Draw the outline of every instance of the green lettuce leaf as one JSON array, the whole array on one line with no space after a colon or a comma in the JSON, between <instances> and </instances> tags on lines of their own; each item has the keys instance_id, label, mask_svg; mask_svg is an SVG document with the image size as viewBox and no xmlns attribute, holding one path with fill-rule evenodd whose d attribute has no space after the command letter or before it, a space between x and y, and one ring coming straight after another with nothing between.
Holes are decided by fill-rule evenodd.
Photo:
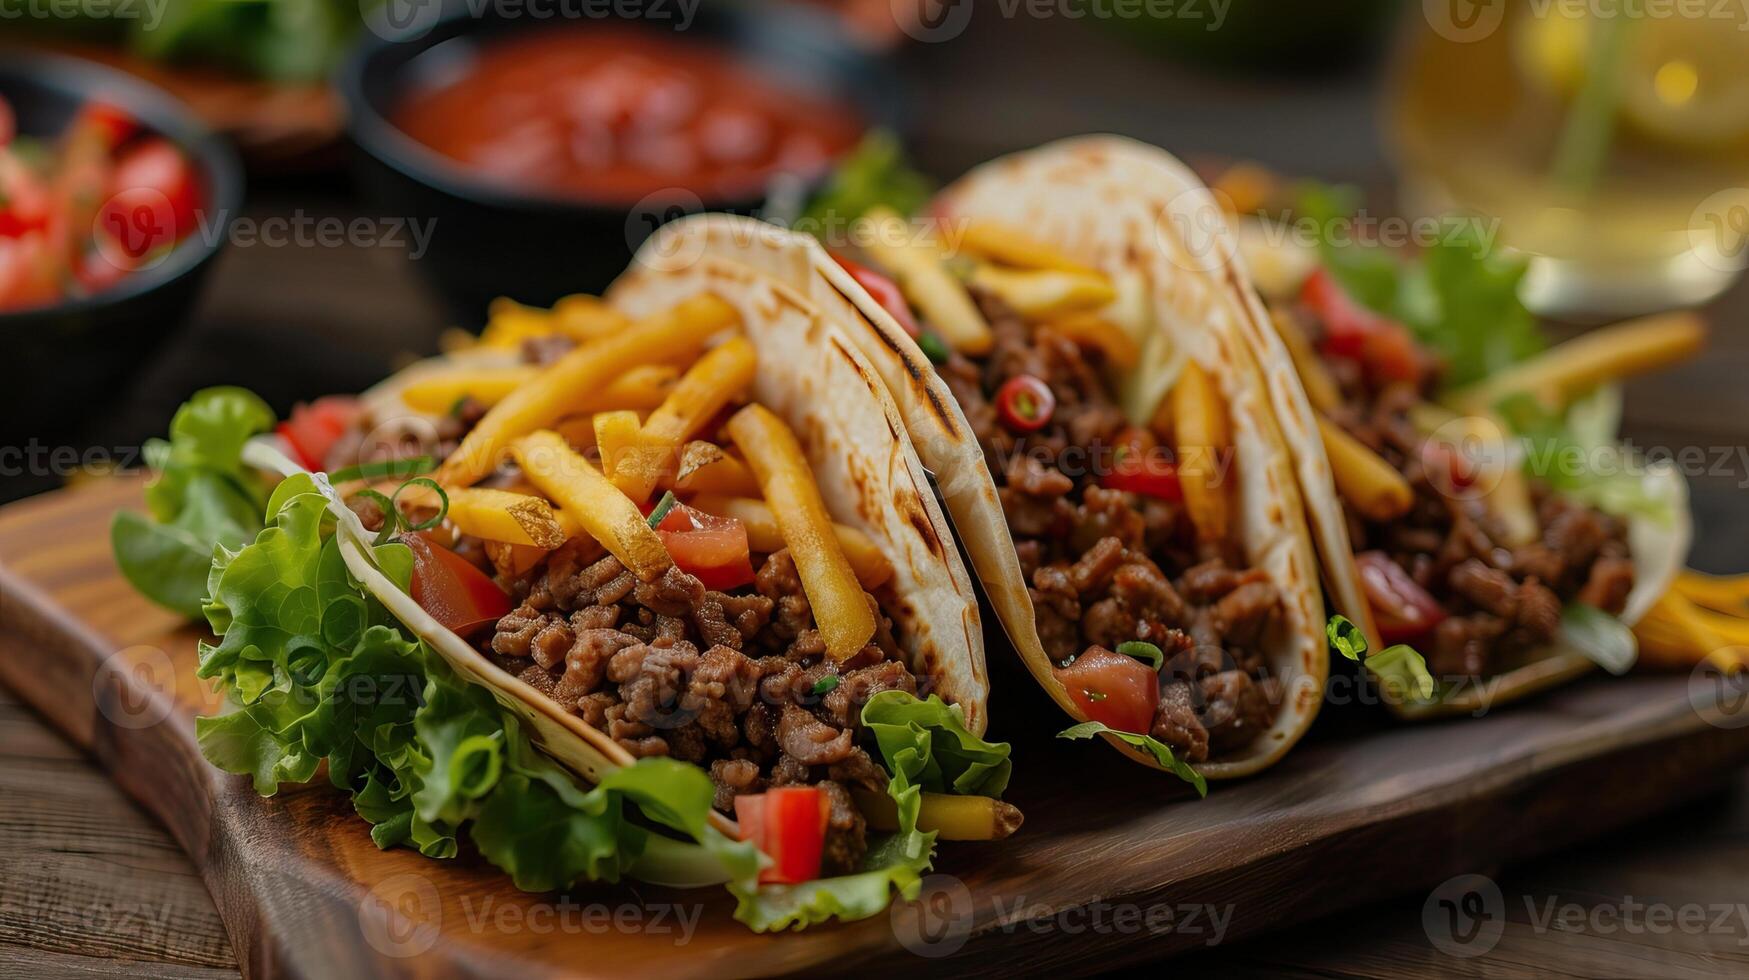
<instances>
[{"instance_id":1,"label":"green lettuce leaf","mask_svg":"<svg viewBox=\"0 0 1749 980\"><path fill-rule=\"evenodd\" d=\"M1186 762L1177 758L1170 747L1149 735L1118 731L1096 721L1086 721L1059 732L1057 737L1071 739L1088 739L1100 734L1109 734L1130 745L1146 752L1154 758L1158 764L1193 786L1201 797L1207 797L1207 779Z\"/></svg>"},{"instance_id":2,"label":"green lettuce leaf","mask_svg":"<svg viewBox=\"0 0 1749 980\"><path fill-rule=\"evenodd\" d=\"M1621 676L1631 670L1638 657L1638 643L1635 634L1616 617L1594 607L1576 603L1568 603L1562 611L1562 638L1572 647L1614 675Z\"/></svg>"},{"instance_id":3,"label":"green lettuce leaf","mask_svg":"<svg viewBox=\"0 0 1749 980\"><path fill-rule=\"evenodd\" d=\"M933 191L933 182L910 167L896 136L883 130L871 130L852 153L842 161L810 201L797 224L798 229L830 240L834 234L841 234L846 225L877 206L886 206L903 215L913 214L924 206Z\"/></svg>"},{"instance_id":4,"label":"green lettuce leaf","mask_svg":"<svg viewBox=\"0 0 1749 980\"><path fill-rule=\"evenodd\" d=\"M1521 440L1526 470L1566 496L1619 517L1644 517L1665 526L1673 521L1683 505L1673 496L1669 481L1650 478L1645 463L1616 441L1620 415L1620 391L1614 386L1605 386L1573 402L1563 413L1550 409L1528 393L1509 397L1495 406L1503 421Z\"/></svg>"},{"instance_id":5,"label":"green lettuce leaf","mask_svg":"<svg viewBox=\"0 0 1749 980\"><path fill-rule=\"evenodd\" d=\"M117 512L111 523L111 542L120 570L136 590L158 604L193 618L199 618L214 547L238 548L262 528L261 514L268 495L265 482L241 462L242 445L251 437L273 427L275 416L259 398L243 389L222 387L200 391L173 416L169 441L154 441L146 446L147 461L156 473L144 492L151 517L133 512Z\"/></svg>"}]
</instances>

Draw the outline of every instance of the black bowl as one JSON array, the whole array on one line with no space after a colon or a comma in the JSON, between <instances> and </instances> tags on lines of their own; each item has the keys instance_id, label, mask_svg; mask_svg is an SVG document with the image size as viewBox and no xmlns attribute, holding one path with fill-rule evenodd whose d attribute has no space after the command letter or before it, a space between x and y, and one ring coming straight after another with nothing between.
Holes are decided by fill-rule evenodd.
<instances>
[{"instance_id":1,"label":"black bowl","mask_svg":"<svg viewBox=\"0 0 1749 980\"><path fill-rule=\"evenodd\" d=\"M397 32L376 21L339 71L337 85L346 104L355 152L355 173L364 199L382 215L434 222L425 252L414 263L465 325L481 322L487 302L499 295L542 306L570 293L599 291L626 267L634 250L662 221L701 210L758 213L765 199L713 199L682 191L648 197L636 204L601 202L509 189L480 177L409 137L388 118L417 75L415 59L444 45L459 49L519 30L578 29L609 22L718 44L752 67L803 90L840 99L856 108L866 124L902 133L907 101L898 78L879 57L858 46L829 15L787 4L703 3L684 32L673 21L577 19L556 26L556 18L472 16L464 0Z\"/></svg>"},{"instance_id":2,"label":"black bowl","mask_svg":"<svg viewBox=\"0 0 1749 980\"><path fill-rule=\"evenodd\" d=\"M105 291L89 297L0 314L0 362L12 368L0 390L0 446L27 447L33 441L46 447L67 441L124 386L148 355L176 330L192 306L209 261L224 244L226 227L242 201L242 169L231 147L210 133L188 107L137 78L82 59L0 47L0 91L17 115L18 132L25 135L53 135L61 132L84 102L101 99L127 110L147 129L176 143L198 167L205 191L200 224L154 267L136 272Z\"/></svg>"}]
</instances>

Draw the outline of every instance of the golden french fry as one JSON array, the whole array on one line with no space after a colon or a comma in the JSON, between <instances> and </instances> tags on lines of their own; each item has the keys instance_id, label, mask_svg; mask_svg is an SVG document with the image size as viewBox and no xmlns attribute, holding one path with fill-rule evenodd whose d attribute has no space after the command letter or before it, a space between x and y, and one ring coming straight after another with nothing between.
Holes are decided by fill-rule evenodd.
<instances>
[{"instance_id":1,"label":"golden french fry","mask_svg":"<svg viewBox=\"0 0 1749 980\"><path fill-rule=\"evenodd\" d=\"M580 342L591 341L631 327L632 320L597 297L583 294L564 296L556 302L551 311L551 321L554 329Z\"/></svg>"},{"instance_id":2,"label":"golden french fry","mask_svg":"<svg viewBox=\"0 0 1749 980\"><path fill-rule=\"evenodd\" d=\"M1090 347L1102 352L1109 366L1120 371L1130 370L1139 362L1141 348L1127 331L1095 312L1079 312L1052 319L1045 326L1082 347Z\"/></svg>"},{"instance_id":3,"label":"golden french fry","mask_svg":"<svg viewBox=\"0 0 1749 980\"><path fill-rule=\"evenodd\" d=\"M771 509L761 500L708 494L691 498L687 504L709 514L737 519L746 528L750 547L754 552L771 553L784 547L785 543L776 518ZM860 530L833 522L832 531L864 590L872 590L890 580L894 571L891 563L870 538Z\"/></svg>"},{"instance_id":4,"label":"golden french fry","mask_svg":"<svg viewBox=\"0 0 1749 980\"><path fill-rule=\"evenodd\" d=\"M1019 270L981 264L974 268L970 281L972 285L996 296L1022 316L1031 319L1041 319L1104 306L1112 302L1117 294L1109 279L1103 275L1069 272L1054 269L1038 270Z\"/></svg>"},{"instance_id":5,"label":"golden french fry","mask_svg":"<svg viewBox=\"0 0 1749 980\"><path fill-rule=\"evenodd\" d=\"M864 250L884 271L891 275L903 293L947 344L957 350L974 355L988 353L994 340L990 328L962 284L947 272L937 251L931 244L914 240L909 224L891 208L879 207L869 210L865 216L873 228Z\"/></svg>"},{"instance_id":6,"label":"golden french fry","mask_svg":"<svg viewBox=\"0 0 1749 980\"><path fill-rule=\"evenodd\" d=\"M559 547L579 530L573 518L554 509L548 501L539 497L486 488L455 488L445 490L449 498L448 520L464 533L488 541L533 546L547 550Z\"/></svg>"},{"instance_id":7,"label":"golden french fry","mask_svg":"<svg viewBox=\"0 0 1749 980\"><path fill-rule=\"evenodd\" d=\"M1179 475L1187 511L1201 538L1210 541L1225 541L1230 525L1230 505L1223 464L1229 460L1231 441L1226 410L1216 386L1194 360L1186 360L1183 372L1169 395Z\"/></svg>"},{"instance_id":8,"label":"golden french fry","mask_svg":"<svg viewBox=\"0 0 1749 980\"><path fill-rule=\"evenodd\" d=\"M648 499L667 469L673 466L683 442L749 387L758 364L755 349L745 337L737 336L706 353L688 370L661 405L647 418L638 435L636 450L620 459L612 474L613 481L632 501L641 503Z\"/></svg>"},{"instance_id":9,"label":"golden french fry","mask_svg":"<svg viewBox=\"0 0 1749 980\"><path fill-rule=\"evenodd\" d=\"M488 321L480 336L480 346L501 349L514 349L530 338L550 335L555 332L556 327L548 311L524 305L506 297L498 297L488 305Z\"/></svg>"},{"instance_id":10,"label":"golden french fry","mask_svg":"<svg viewBox=\"0 0 1749 980\"><path fill-rule=\"evenodd\" d=\"M586 399L582 410L594 412L628 409L647 413L661 404L671 391L679 376L679 370L670 364L646 364L631 369L610 383L598 396Z\"/></svg>"},{"instance_id":11,"label":"golden french fry","mask_svg":"<svg viewBox=\"0 0 1749 980\"><path fill-rule=\"evenodd\" d=\"M1749 617L1749 575L1729 576L1715 576L1691 570L1685 570L1678 575L1673 589L1697 605L1733 616Z\"/></svg>"},{"instance_id":12,"label":"golden french fry","mask_svg":"<svg viewBox=\"0 0 1749 980\"><path fill-rule=\"evenodd\" d=\"M972 219L957 227L949 229L949 244L952 251L969 253L1005 265L1028 269L1056 270L1082 275L1099 276L1096 270L1071 258L1055 247L1007 224L987 219Z\"/></svg>"},{"instance_id":13,"label":"golden french fry","mask_svg":"<svg viewBox=\"0 0 1749 980\"><path fill-rule=\"evenodd\" d=\"M942 840L971 841L1001 840L1011 835L1024 821L1020 810L1012 805L990 797L923 792L918 819L918 829L925 832L935 831ZM897 830L897 807L891 796L858 788L852 790L852 798L872 829L890 831Z\"/></svg>"},{"instance_id":14,"label":"golden french fry","mask_svg":"<svg viewBox=\"0 0 1749 980\"><path fill-rule=\"evenodd\" d=\"M1702 618L1702 611L1675 588L1660 598L1633 628L1640 645L1639 665L1656 669L1689 669L1705 660L1711 660L1728 674L1741 669L1749 655L1749 647L1734 643L1714 630L1709 622Z\"/></svg>"},{"instance_id":15,"label":"golden french fry","mask_svg":"<svg viewBox=\"0 0 1749 980\"><path fill-rule=\"evenodd\" d=\"M733 497L756 497L760 492L758 482L743 462L712 442L691 441L682 449L673 487L678 494L709 494Z\"/></svg>"},{"instance_id":16,"label":"golden french fry","mask_svg":"<svg viewBox=\"0 0 1749 980\"><path fill-rule=\"evenodd\" d=\"M715 296L693 296L670 310L643 321L628 330L580 346L566 354L528 384L511 393L482 418L440 468L436 480L445 485L468 486L495 470L512 441L576 412L615 379L648 362L668 363L677 352L693 349L739 320L735 309Z\"/></svg>"},{"instance_id":17,"label":"golden french fry","mask_svg":"<svg viewBox=\"0 0 1749 980\"><path fill-rule=\"evenodd\" d=\"M601 474L589 461L571 449L557 433L544 430L525 435L511 444L511 452L528 480L577 520L580 526L644 582L659 578L674 564L666 549L637 506Z\"/></svg>"},{"instance_id":18,"label":"golden french fry","mask_svg":"<svg viewBox=\"0 0 1749 980\"><path fill-rule=\"evenodd\" d=\"M602 472L612 481L620 466L640 454L640 421L637 413L629 410L600 412L594 416L592 422L596 444L600 453Z\"/></svg>"},{"instance_id":19,"label":"golden french fry","mask_svg":"<svg viewBox=\"0 0 1749 980\"><path fill-rule=\"evenodd\" d=\"M489 540L484 540L483 547L496 572L506 579L515 579L527 573L549 554L548 550L529 545L515 544Z\"/></svg>"},{"instance_id":20,"label":"golden french fry","mask_svg":"<svg viewBox=\"0 0 1749 980\"><path fill-rule=\"evenodd\" d=\"M1591 331L1508 368L1470 386L1448 393L1440 399L1462 411L1478 412L1492 409L1509 396L1526 393L1560 406L1603 383L1654 370L1693 356L1705 345L1705 323L1695 314L1683 312L1650 316Z\"/></svg>"},{"instance_id":21,"label":"golden french fry","mask_svg":"<svg viewBox=\"0 0 1749 980\"><path fill-rule=\"evenodd\" d=\"M1339 388L1317 355L1305 334L1287 313L1272 312L1270 320L1288 352L1312 407L1321 412L1329 412L1341 405L1342 397Z\"/></svg>"},{"instance_id":22,"label":"golden french fry","mask_svg":"<svg viewBox=\"0 0 1749 980\"><path fill-rule=\"evenodd\" d=\"M754 403L736 412L726 429L757 478L795 565L830 660L841 662L858 653L874 636L874 614L834 532L832 521L801 448L787 424L762 406Z\"/></svg>"},{"instance_id":23,"label":"golden french fry","mask_svg":"<svg viewBox=\"0 0 1749 980\"><path fill-rule=\"evenodd\" d=\"M402 390L401 396L404 403L416 411L432 414L447 414L462 398L471 398L488 409L517 389L530 382L539 374L539 368L532 365L516 365L505 367L433 371L419 377Z\"/></svg>"},{"instance_id":24,"label":"golden french fry","mask_svg":"<svg viewBox=\"0 0 1749 980\"><path fill-rule=\"evenodd\" d=\"M1338 492L1361 515L1372 521L1390 521L1406 513L1413 504L1413 491L1401 474L1380 456L1320 414L1317 422Z\"/></svg>"}]
</instances>

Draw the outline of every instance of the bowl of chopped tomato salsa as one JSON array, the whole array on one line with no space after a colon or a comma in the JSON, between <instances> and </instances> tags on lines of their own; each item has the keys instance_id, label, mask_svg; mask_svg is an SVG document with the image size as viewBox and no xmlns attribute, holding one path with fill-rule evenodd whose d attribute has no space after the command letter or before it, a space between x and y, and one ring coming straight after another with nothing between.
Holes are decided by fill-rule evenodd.
<instances>
[{"instance_id":1,"label":"bowl of chopped tomato salsa","mask_svg":"<svg viewBox=\"0 0 1749 980\"><path fill-rule=\"evenodd\" d=\"M20 368L0 394L0 440L10 445L29 438L52 444L74 434L84 419L121 390L153 349L176 329L193 304L204 269L225 240L226 223L241 201L241 170L232 152L179 103L142 81L97 64L71 57L0 49L0 357Z\"/></svg>"}]
</instances>

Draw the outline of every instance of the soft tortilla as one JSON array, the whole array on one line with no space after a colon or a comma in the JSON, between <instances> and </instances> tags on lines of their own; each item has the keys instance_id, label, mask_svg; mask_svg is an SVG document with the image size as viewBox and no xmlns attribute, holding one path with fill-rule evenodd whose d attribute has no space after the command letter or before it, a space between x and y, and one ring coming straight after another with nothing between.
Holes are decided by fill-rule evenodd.
<instances>
[{"instance_id":1,"label":"soft tortilla","mask_svg":"<svg viewBox=\"0 0 1749 980\"><path fill-rule=\"evenodd\" d=\"M1271 666L1287 693L1273 726L1243 752L1197 766L1209 779L1245 776L1276 762L1307 730L1321 702L1328 665L1316 561L1288 451L1263 392L1265 387L1252 352L1232 323L1239 314L1231 289L1181 261L1190 248L1171 239L1172 220L1207 190L1170 181L1171 169L1157 164L1164 152L1125 140L1105 137L1061 143L983 166L945 191L935 209L945 222L968 216L996 219L1028 230L1087 264L1143 285L1153 328L1164 332L1173 347L1198 360L1219 383L1231 416L1240 484L1238 529L1247 558L1281 588L1286 608L1266 646ZM665 225L640 252L637 262L659 270L680 267L708 256L747 265L814 299L822 311L842 317L854 341L888 385L924 464L935 474L950 513L998 615L1029 671L1069 715L1086 720L1055 676L1038 635L1030 597L982 450L951 393L909 335L811 239L743 218L710 214ZM1150 755L1110 737L1109 742L1138 762L1160 768Z\"/></svg>"}]
</instances>

